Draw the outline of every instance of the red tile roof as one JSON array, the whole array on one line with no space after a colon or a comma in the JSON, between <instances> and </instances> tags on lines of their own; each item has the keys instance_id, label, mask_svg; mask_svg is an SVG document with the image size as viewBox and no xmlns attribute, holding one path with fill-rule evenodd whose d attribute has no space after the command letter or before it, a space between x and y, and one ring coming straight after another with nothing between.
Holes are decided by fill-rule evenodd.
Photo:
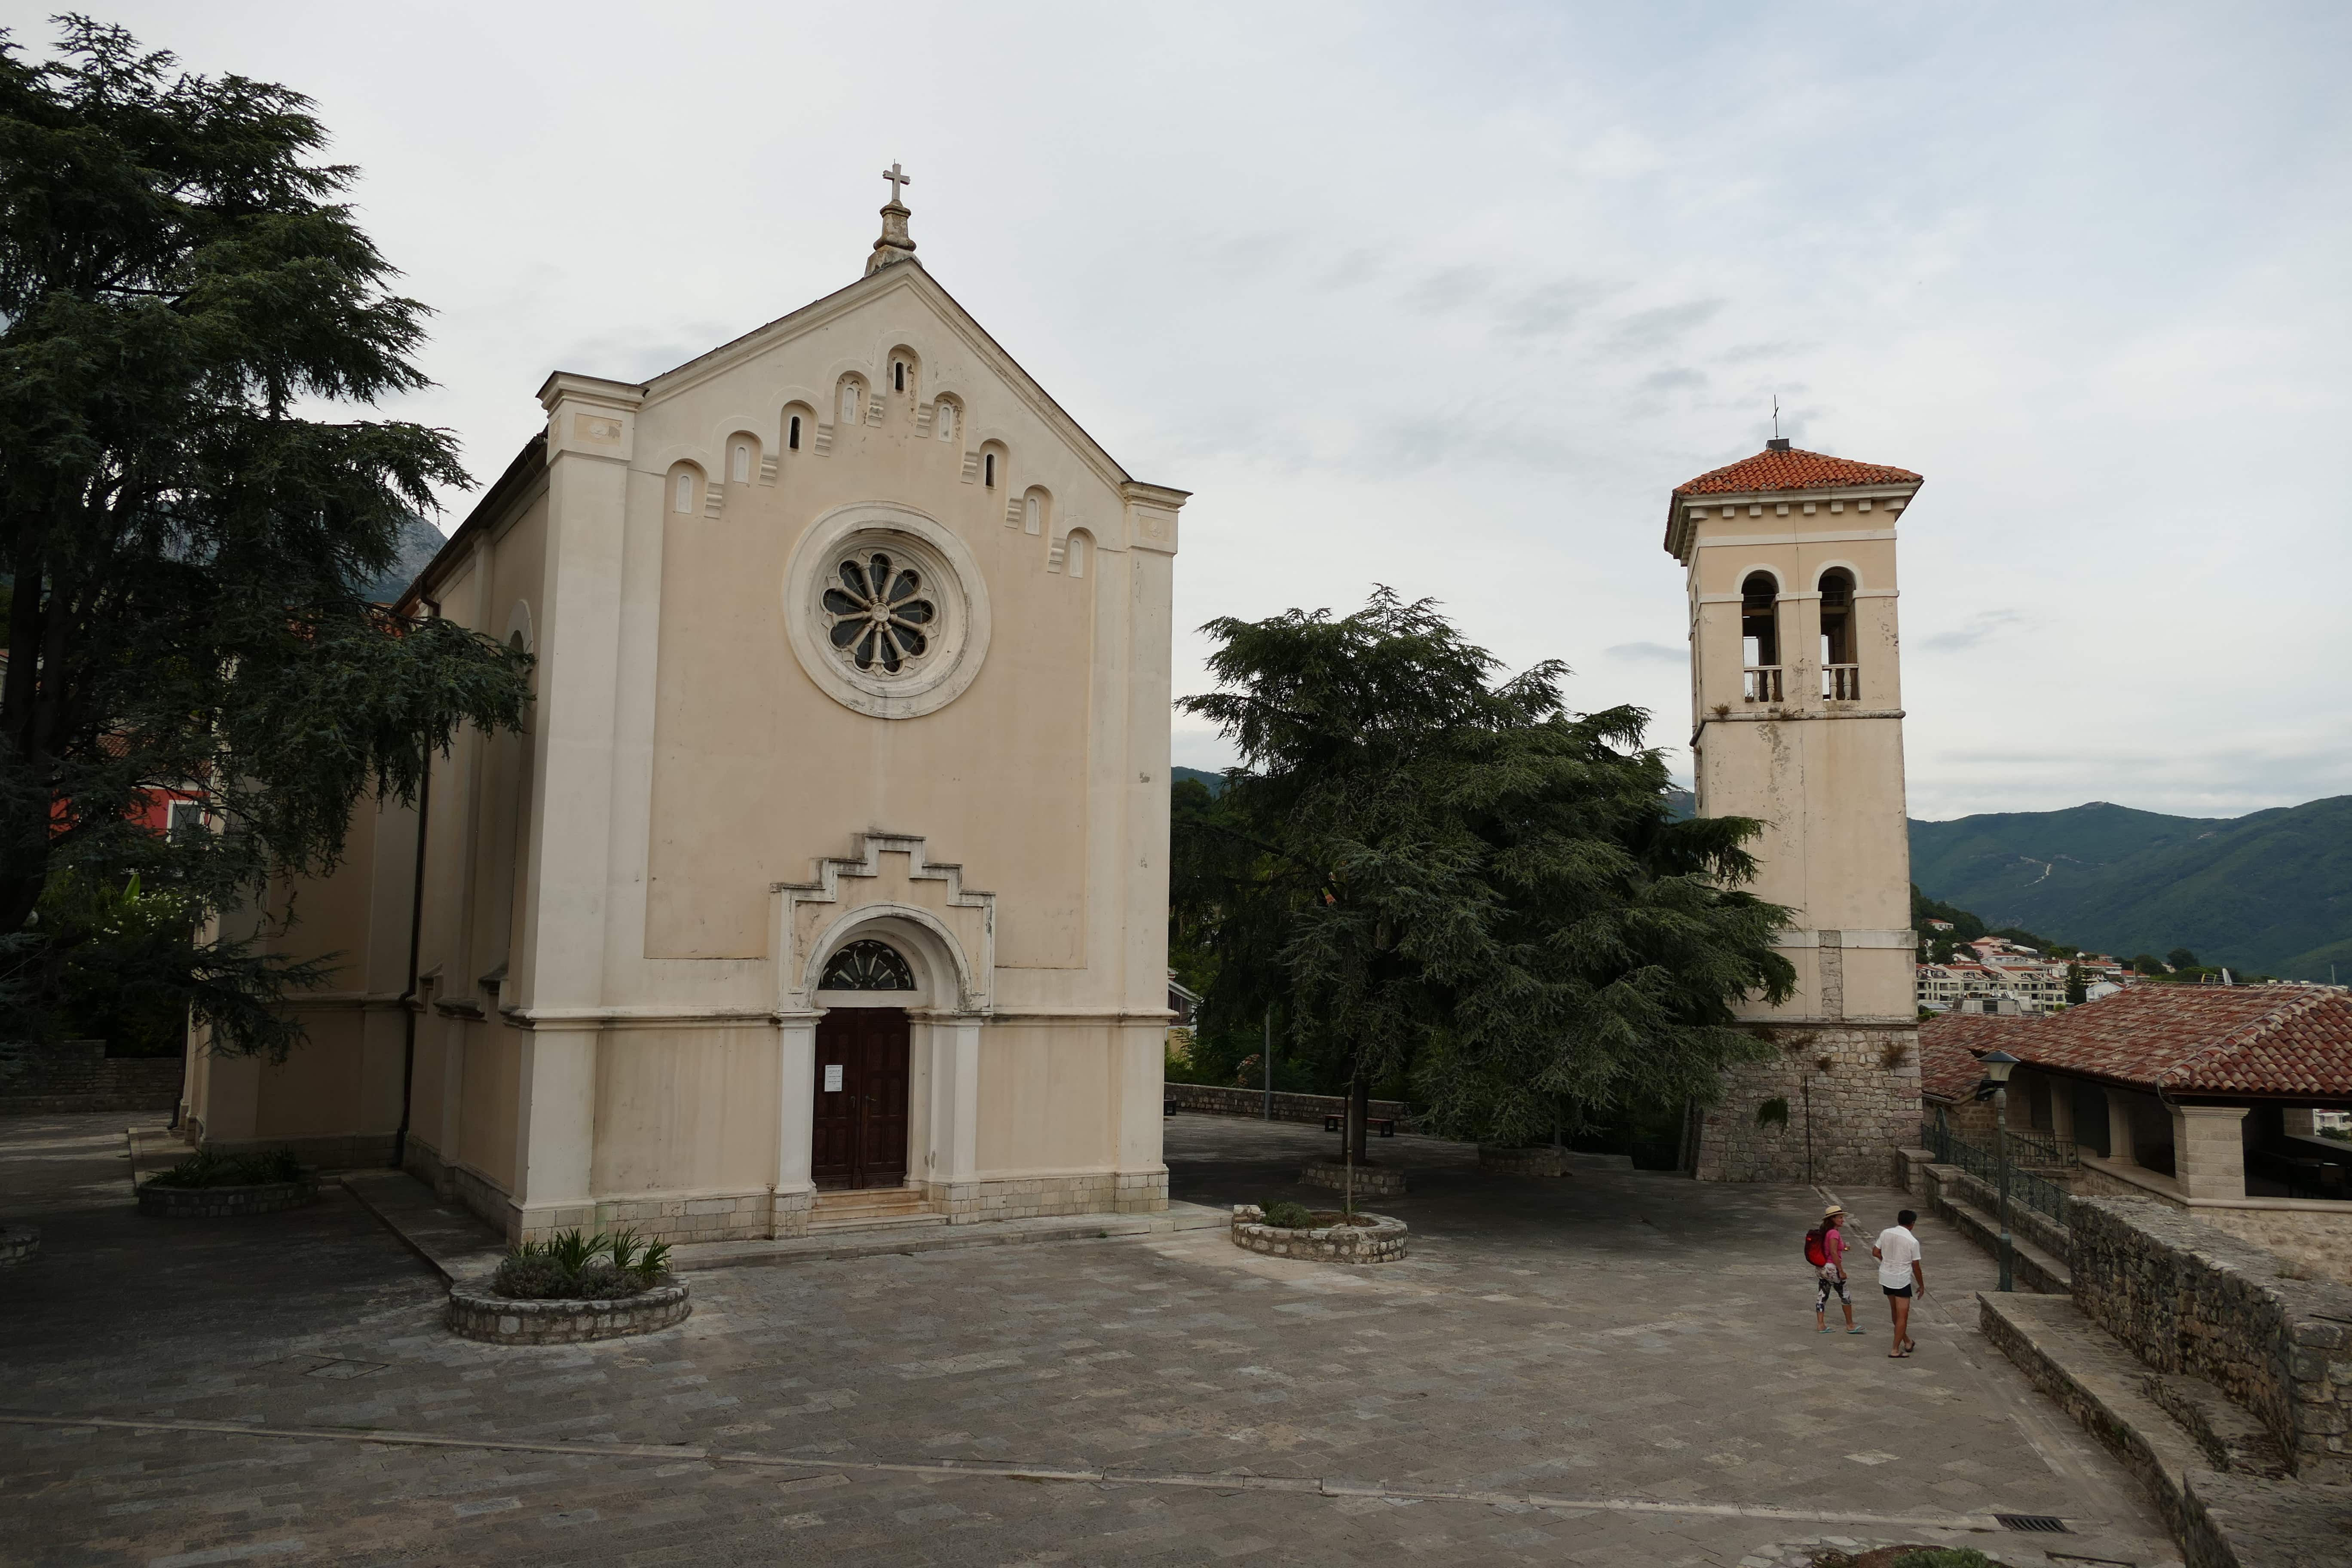
<instances>
[{"instance_id":1,"label":"red tile roof","mask_svg":"<svg viewBox=\"0 0 2352 1568\"><path fill-rule=\"evenodd\" d=\"M2028 1064L2149 1089L2176 1093L2352 1100L2352 995L2315 984L2226 987L2148 983L2054 1015L2034 1018L1948 1018L1922 1027L1923 1089L1928 1069L1930 1031L1961 1047L1990 1048L1990 1042L1969 1034L1946 1034L1955 1026L1991 1023L2021 1026L1998 1043Z\"/></svg>"},{"instance_id":2,"label":"red tile roof","mask_svg":"<svg viewBox=\"0 0 2352 1568\"><path fill-rule=\"evenodd\" d=\"M1977 1014L1947 1014L1919 1026L1922 1094L1949 1101L1965 1100L1983 1075L1976 1055L2000 1047L2022 1058L2025 1055L2019 1039L2021 1032L2042 1025L2041 1017Z\"/></svg>"},{"instance_id":3,"label":"red tile roof","mask_svg":"<svg viewBox=\"0 0 2352 1568\"><path fill-rule=\"evenodd\" d=\"M1702 475L1675 489L1677 497L1708 494L1786 491L1859 486L1925 482L1921 475L1897 468L1860 462L1801 450L1769 450Z\"/></svg>"}]
</instances>

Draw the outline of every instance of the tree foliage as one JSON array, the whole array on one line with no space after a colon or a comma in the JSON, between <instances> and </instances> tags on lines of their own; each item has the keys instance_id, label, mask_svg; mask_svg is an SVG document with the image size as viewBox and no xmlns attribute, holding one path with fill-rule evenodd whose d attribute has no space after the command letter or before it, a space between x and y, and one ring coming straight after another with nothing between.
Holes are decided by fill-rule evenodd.
<instances>
[{"instance_id":1,"label":"tree foliage","mask_svg":"<svg viewBox=\"0 0 2352 1568\"><path fill-rule=\"evenodd\" d=\"M394 274L341 199L355 171L315 161L327 135L299 93L261 81L186 75L119 29L66 16L57 56L35 62L0 33L0 569L7 574L6 676L0 692L0 929L10 1035L52 1028L74 973L116 966L145 990L194 1008L225 1048L282 1052L296 1037L270 1004L324 972L272 959L253 936L207 937L215 914L261 896L271 877L335 865L355 803L372 790L407 799L461 725L517 726L527 700L527 659L448 622L399 619L358 591L394 561L402 525L465 478L447 432L394 420L321 417L420 388L424 307L389 290ZM86 890L122 887L132 874L177 902L168 936L147 925L130 942L101 921L36 918L60 876ZM199 792L219 832L157 836L139 815L157 789Z\"/></svg>"},{"instance_id":2,"label":"tree foliage","mask_svg":"<svg viewBox=\"0 0 2352 1568\"><path fill-rule=\"evenodd\" d=\"M1244 760L1219 797L1176 817L1171 879L1179 921L1192 921L1218 958L1208 989L1211 1012L1248 1016L1276 1003L1287 1013L1292 1047L1360 1082L1405 1079L1444 1126L1485 1140L1517 1142L1581 1130L1641 1107L1714 1097L1722 1067L1768 1050L1733 1015L1743 995L1785 998L1794 974L1770 943L1788 913L1737 889L1755 869L1743 846L1758 825L1731 817L1675 821L1664 761L1642 743L1647 715L1630 706L1572 713L1562 700L1563 666L1549 661L1510 679L1425 602L1407 603L1383 588L1357 614L1294 611L1261 622L1212 621L1218 691L1181 704L1223 730Z\"/></svg>"}]
</instances>

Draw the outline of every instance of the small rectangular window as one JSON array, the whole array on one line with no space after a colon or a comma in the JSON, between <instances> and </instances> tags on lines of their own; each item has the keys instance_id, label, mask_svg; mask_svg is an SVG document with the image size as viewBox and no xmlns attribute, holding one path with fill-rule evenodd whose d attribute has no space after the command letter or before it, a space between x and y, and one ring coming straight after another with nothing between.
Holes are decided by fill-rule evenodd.
<instances>
[{"instance_id":1,"label":"small rectangular window","mask_svg":"<svg viewBox=\"0 0 2352 1568\"><path fill-rule=\"evenodd\" d=\"M906 367L904 362L894 362L893 369L894 380L894 390L902 394L906 389Z\"/></svg>"},{"instance_id":2,"label":"small rectangular window","mask_svg":"<svg viewBox=\"0 0 2352 1568\"><path fill-rule=\"evenodd\" d=\"M802 424L800 416L794 416L790 419L788 443L789 448L795 451L801 449L801 435Z\"/></svg>"}]
</instances>

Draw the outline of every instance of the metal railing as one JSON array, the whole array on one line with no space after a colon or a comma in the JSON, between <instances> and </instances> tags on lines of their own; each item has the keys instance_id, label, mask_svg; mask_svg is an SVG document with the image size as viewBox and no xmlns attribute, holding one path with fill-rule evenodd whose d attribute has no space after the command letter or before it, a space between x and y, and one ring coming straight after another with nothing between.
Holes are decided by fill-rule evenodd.
<instances>
[{"instance_id":1,"label":"metal railing","mask_svg":"<svg viewBox=\"0 0 2352 1568\"><path fill-rule=\"evenodd\" d=\"M2011 1158L2013 1164L2063 1168L2080 1168L2079 1149L2071 1139L2062 1140L2055 1135L2044 1136L2012 1130L2009 1134Z\"/></svg>"},{"instance_id":2,"label":"metal railing","mask_svg":"<svg viewBox=\"0 0 2352 1568\"><path fill-rule=\"evenodd\" d=\"M1939 1113L1936 1121L1922 1123L1922 1142L1935 1154L1937 1163L1956 1166L1997 1190L2000 1180L2000 1162L1993 1152L1958 1136L1945 1122ZM2032 1208L2061 1225L2066 1224L2067 1194L2063 1185L2019 1169L2013 1157L2007 1175L2011 1199Z\"/></svg>"},{"instance_id":3,"label":"metal railing","mask_svg":"<svg viewBox=\"0 0 2352 1568\"><path fill-rule=\"evenodd\" d=\"M1746 666L1743 671L1744 700L1750 702L1780 703L1783 700L1782 666Z\"/></svg>"},{"instance_id":4,"label":"metal railing","mask_svg":"<svg viewBox=\"0 0 2352 1568\"><path fill-rule=\"evenodd\" d=\"M1822 697L1827 700L1856 701L1860 700L1861 690L1859 664L1832 664L1822 668Z\"/></svg>"}]
</instances>

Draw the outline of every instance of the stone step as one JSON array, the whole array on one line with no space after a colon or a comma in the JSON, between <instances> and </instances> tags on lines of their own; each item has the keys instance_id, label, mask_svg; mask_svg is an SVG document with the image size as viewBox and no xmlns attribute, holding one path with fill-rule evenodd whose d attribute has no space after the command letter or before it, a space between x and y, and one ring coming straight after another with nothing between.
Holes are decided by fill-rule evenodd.
<instances>
[{"instance_id":1,"label":"stone step","mask_svg":"<svg viewBox=\"0 0 2352 1568\"><path fill-rule=\"evenodd\" d=\"M2073 1284L2069 1265L2028 1241L2011 1226L2012 1274L2019 1284L2043 1294L2072 1297ZM1990 1255L1998 1256L2000 1231L1998 1217L1958 1198L1941 1195L1934 1205L1937 1216L1945 1219Z\"/></svg>"},{"instance_id":2,"label":"stone step","mask_svg":"<svg viewBox=\"0 0 2352 1568\"><path fill-rule=\"evenodd\" d=\"M2188 1546L2190 1563L2226 1568L2321 1568L2344 1562L2342 1543L2352 1531L2352 1488L2307 1485L2259 1473L2276 1464L2275 1445L2246 1432L2247 1417L2224 1414L2228 1402L2208 1384L2173 1373L2157 1374L2063 1297L1979 1292L1980 1326L1990 1340L2123 1463L2147 1489L2175 1539ZM2255 1473L2236 1473L2216 1467L2217 1456L2228 1463L2251 1463Z\"/></svg>"},{"instance_id":3,"label":"stone step","mask_svg":"<svg viewBox=\"0 0 2352 1568\"><path fill-rule=\"evenodd\" d=\"M895 1188L818 1193L812 1207L813 1217L823 1218L850 1215L886 1215L925 1212L923 1194L911 1189Z\"/></svg>"},{"instance_id":4,"label":"stone step","mask_svg":"<svg viewBox=\"0 0 2352 1568\"><path fill-rule=\"evenodd\" d=\"M811 1218L806 1234L813 1236L835 1236L936 1227L947 1225L948 1215L930 1213L878 1213L854 1212L841 1215L818 1214Z\"/></svg>"}]
</instances>

